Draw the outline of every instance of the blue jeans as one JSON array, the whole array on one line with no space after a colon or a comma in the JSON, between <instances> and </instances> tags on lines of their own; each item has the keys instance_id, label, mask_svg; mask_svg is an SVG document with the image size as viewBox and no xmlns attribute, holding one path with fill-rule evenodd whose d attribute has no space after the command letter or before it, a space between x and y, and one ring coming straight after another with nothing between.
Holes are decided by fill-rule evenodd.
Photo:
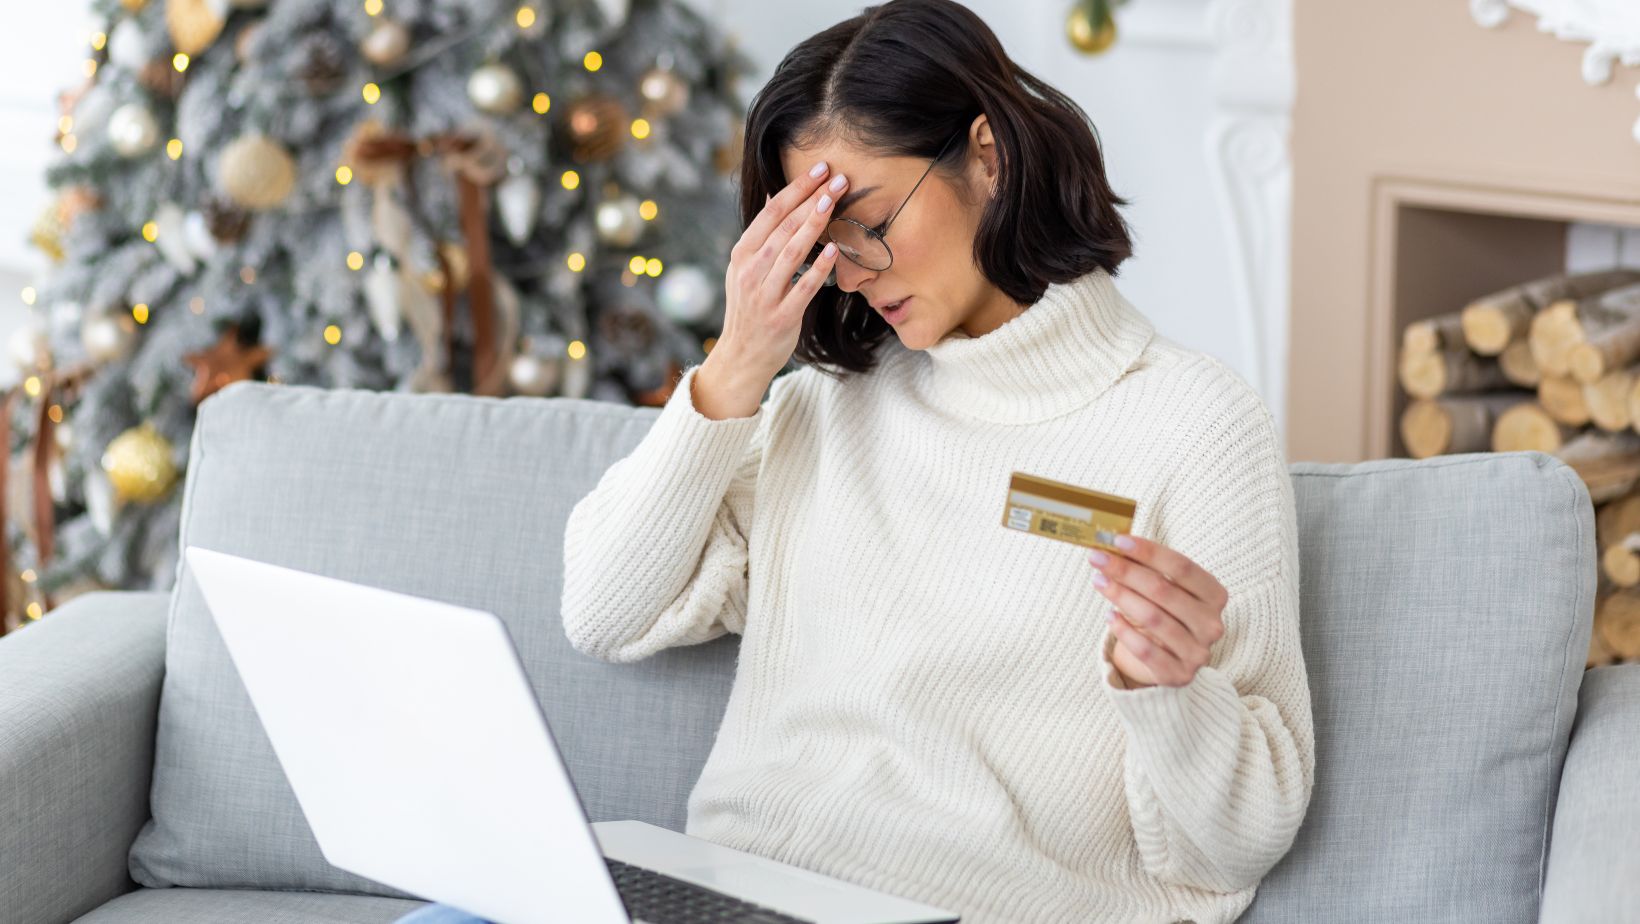
<instances>
[{"instance_id":1,"label":"blue jeans","mask_svg":"<svg viewBox=\"0 0 1640 924\"><path fill-rule=\"evenodd\" d=\"M492 924L486 919L473 915L454 906L441 903L429 903L394 921L393 924Z\"/></svg>"}]
</instances>

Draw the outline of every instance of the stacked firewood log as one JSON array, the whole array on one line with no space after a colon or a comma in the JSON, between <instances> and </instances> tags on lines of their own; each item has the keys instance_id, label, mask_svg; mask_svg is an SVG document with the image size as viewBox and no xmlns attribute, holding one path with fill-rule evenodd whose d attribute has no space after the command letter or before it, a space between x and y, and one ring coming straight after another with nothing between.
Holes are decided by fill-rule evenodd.
<instances>
[{"instance_id":1,"label":"stacked firewood log","mask_svg":"<svg viewBox=\"0 0 1640 924\"><path fill-rule=\"evenodd\" d=\"M1560 457L1583 479L1595 506L1599 578L1588 666L1640 660L1640 270L1619 269L1543 277L1482 296L1456 311L1406 325L1398 357L1398 379L1409 400L1399 422L1402 441L1413 458L1463 452L1537 450Z\"/></svg>"}]
</instances>

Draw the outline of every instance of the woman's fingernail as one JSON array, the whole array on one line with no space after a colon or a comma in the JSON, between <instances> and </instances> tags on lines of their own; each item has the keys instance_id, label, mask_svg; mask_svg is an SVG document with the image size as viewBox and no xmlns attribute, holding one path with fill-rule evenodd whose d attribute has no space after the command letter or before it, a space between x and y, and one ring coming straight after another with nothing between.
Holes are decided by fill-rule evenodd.
<instances>
[{"instance_id":1,"label":"woman's fingernail","mask_svg":"<svg viewBox=\"0 0 1640 924\"><path fill-rule=\"evenodd\" d=\"M830 188L834 191L841 191L847 180L846 175L840 174L831 181Z\"/></svg>"},{"instance_id":2,"label":"woman's fingernail","mask_svg":"<svg viewBox=\"0 0 1640 924\"><path fill-rule=\"evenodd\" d=\"M1095 549L1089 553L1089 560L1094 564L1100 566L1107 564L1110 560L1108 554L1102 551Z\"/></svg>"},{"instance_id":3,"label":"woman's fingernail","mask_svg":"<svg viewBox=\"0 0 1640 924\"><path fill-rule=\"evenodd\" d=\"M1103 573L1097 572L1093 576L1093 581L1097 586L1102 587L1108 586L1109 580Z\"/></svg>"},{"instance_id":4,"label":"woman's fingernail","mask_svg":"<svg viewBox=\"0 0 1640 924\"><path fill-rule=\"evenodd\" d=\"M811 177L819 177L826 171L827 165L823 160L815 164L811 169L809 173Z\"/></svg>"},{"instance_id":5,"label":"woman's fingernail","mask_svg":"<svg viewBox=\"0 0 1640 924\"><path fill-rule=\"evenodd\" d=\"M1117 547L1125 551L1130 551L1137 545L1131 535L1123 534L1115 538L1114 543Z\"/></svg>"},{"instance_id":6,"label":"woman's fingernail","mask_svg":"<svg viewBox=\"0 0 1640 924\"><path fill-rule=\"evenodd\" d=\"M832 201L831 197L827 194L823 194L817 204L817 212L824 212L830 205Z\"/></svg>"}]
</instances>

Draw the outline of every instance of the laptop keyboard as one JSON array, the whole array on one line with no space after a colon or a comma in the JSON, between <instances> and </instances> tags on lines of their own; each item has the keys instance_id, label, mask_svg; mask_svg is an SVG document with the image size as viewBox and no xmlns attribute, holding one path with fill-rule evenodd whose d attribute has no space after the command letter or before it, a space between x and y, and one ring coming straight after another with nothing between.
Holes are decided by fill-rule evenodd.
<instances>
[{"instance_id":1,"label":"laptop keyboard","mask_svg":"<svg viewBox=\"0 0 1640 924\"><path fill-rule=\"evenodd\" d=\"M635 921L656 924L716 924L721 921L739 924L813 924L805 920L643 867L622 862L606 856L605 861L629 915Z\"/></svg>"}]
</instances>

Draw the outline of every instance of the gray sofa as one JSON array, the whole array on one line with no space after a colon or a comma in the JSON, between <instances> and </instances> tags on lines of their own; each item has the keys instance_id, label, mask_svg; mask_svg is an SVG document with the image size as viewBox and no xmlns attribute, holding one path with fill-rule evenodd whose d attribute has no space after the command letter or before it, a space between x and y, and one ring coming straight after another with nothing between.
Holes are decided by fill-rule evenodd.
<instances>
[{"instance_id":1,"label":"gray sofa","mask_svg":"<svg viewBox=\"0 0 1640 924\"><path fill-rule=\"evenodd\" d=\"M1542 453L1486 454L1348 464L1292 464L1300 520L1303 618L1317 734L1317 776L1311 808L1292 850L1264 881L1244 921L1620 921L1640 915L1640 665L1583 671L1595 589L1593 515L1586 490L1566 465ZM573 651L557 617L563 520L606 467L635 447L658 412L583 400L380 393L239 382L203 402L189 453L180 541L490 610L507 624L592 820L636 818L682 830L687 792L707 753L733 677L737 637L668 650L635 665L604 664ZM0 922L388 922L421 905L420 899L331 867L319 852L186 568L169 591L83 594L0 642Z\"/></svg>"}]
</instances>

